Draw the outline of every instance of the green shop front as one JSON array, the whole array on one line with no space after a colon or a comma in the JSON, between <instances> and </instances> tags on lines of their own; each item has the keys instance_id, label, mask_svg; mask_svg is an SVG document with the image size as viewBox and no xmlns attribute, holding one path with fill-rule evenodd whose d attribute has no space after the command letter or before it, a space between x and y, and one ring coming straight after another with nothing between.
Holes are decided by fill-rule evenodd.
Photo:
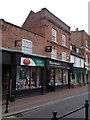
<instances>
[{"instance_id":1,"label":"green shop front","mask_svg":"<svg viewBox=\"0 0 90 120\"><path fill-rule=\"evenodd\" d=\"M74 80L74 84L76 84L80 85L80 86L85 84L85 78L84 80L86 69L85 68L77 67L73 67L73 72L72 79Z\"/></svg>"},{"instance_id":2,"label":"green shop front","mask_svg":"<svg viewBox=\"0 0 90 120\"><path fill-rule=\"evenodd\" d=\"M12 62L11 78L11 82L10 80L11 86L11 95L19 96L26 95L39 94L43 94L43 78L44 80L43 76L44 72L43 74L44 69L43 71L45 65L44 60L43 58L37 56L22 54L24 53L14 53L12 59L13 59Z\"/></svg>"}]
</instances>

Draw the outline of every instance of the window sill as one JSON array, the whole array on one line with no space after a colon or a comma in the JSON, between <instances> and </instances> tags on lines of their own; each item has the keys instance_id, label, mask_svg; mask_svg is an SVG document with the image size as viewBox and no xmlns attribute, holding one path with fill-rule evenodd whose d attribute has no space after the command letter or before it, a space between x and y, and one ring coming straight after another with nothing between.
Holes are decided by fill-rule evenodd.
<instances>
[{"instance_id":1,"label":"window sill","mask_svg":"<svg viewBox=\"0 0 90 120\"><path fill-rule=\"evenodd\" d=\"M58 42L54 41L49 41L52 43L54 43L58 45Z\"/></svg>"}]
</instances>

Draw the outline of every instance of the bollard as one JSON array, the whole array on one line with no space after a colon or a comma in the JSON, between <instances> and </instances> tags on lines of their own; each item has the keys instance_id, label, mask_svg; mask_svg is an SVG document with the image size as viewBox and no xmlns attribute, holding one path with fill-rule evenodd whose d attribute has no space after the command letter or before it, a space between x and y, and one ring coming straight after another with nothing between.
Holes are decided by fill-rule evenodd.
<instances>
[{"instance_id":1,"label":"bollard","mask_svg":"<svg viewBox=\"0 0 90 120\"><path fill-rule=\"evenodd\" d=\"M85 100L85 120L89 120L88 113L89 103L88 105L88 100Z\"/></svg>"},{"instance_id":2,"label":"bollard","mask_svg":"<svg viewBox=\"0 0 90 120\"><path fill-rule=\"evenodd\" d=\"M53 112L53 118L52 116L51 120L58 120L57 116L56 118L57 112Z\"/></svg>"},{"instance_id":3,"label":"bollard","mask_svg":"<svg viewBox=\"0 0 90 120\"><path fill-rule=\"evenodd\" d=\"M6 108L5 113L8 113L8 107L9 101L8 103L9 99L9 93L7 93L6 96Z\"/></svg>"}]
</instances>

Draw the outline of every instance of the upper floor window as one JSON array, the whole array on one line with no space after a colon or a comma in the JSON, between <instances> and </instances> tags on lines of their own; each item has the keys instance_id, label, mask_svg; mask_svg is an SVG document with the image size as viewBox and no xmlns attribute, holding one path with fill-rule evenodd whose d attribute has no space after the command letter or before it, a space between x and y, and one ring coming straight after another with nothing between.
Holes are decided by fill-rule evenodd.
<instances>
[{"instance_id":1,"label":"upper floor window","mask_svg":"<svg viewBox=\"0 0 90 120\"><path fill-rule=\"evenodd\" d=\"M57 50L53 49L52 48L51 57L53 59L57 59Z\"/></svg>"},{"instance_id":2,"label":"upper floor window","mask_svg":"<svg viewBox=\"0 0 90 120\"><path fill-rule=\"evenodd\" d=\"M24 39L22 39L22 52L30 54L32 53L32 41Z\"/></svg>"},{"instance_id":3,"label":"upper floor window","mask_svg":"<svg viewBox=\"0 0 90 120\"><path fill-rule=\"evenodd\" d=\"M62 60L65 61L66 61L66 52L62 52Z\"/></svg>"},{"instance_id":4,"label":"upper floor window","mask_svg":"<svg viewBox=\"0 0 90 120\"><path fill-rule=\"evenodd\" d=\"M88 63L88 54L86 54L86 63Z\"/></svg>"},{"instance_id":5,"label":"upper floor window","mask_svg":"<svg viewBox=\"0 0 90 120\"><path fill-rule=\"evenodd\" d=\"M72 45L70 45L70 50L72 50Z\"/></svg>"},{"instance_id":6,"label":"upper floor window","mask_svg":"<svg viewBox=\"0 0 90 120\"><path fill-rule=\"evenodd\" d=\"M52 41L57 42L57 31L56 30L52 28Z\"/></svg>"},{"instance_id":7,"label":"upper floor window","mask_svg":"<svg viewBox=\"0 0 90 120\"><path fill-rule=\"evenodd\" d=\"M79 49L77 47L76 49L76 53L79 53Z\"/></svg>"},{"instance_id":8,"label":"upper floor window","mask_svg":"<svg viewBox=\"0 0 90 120\"><path fill-rule=\"evenodd\" d=\"M88 41L86 39L86 47L88 47Z\"/></svg>"},{"instance_id":9,"label":"upper floor window","mask_svg":"<svg viewBox=\"0 0 90 120\"><path fill-rule=\"evenodd\" d=\"M62 35L62 46L65 46L66 48L66 37L63 33Z\"/></svg>"}]
</instances>

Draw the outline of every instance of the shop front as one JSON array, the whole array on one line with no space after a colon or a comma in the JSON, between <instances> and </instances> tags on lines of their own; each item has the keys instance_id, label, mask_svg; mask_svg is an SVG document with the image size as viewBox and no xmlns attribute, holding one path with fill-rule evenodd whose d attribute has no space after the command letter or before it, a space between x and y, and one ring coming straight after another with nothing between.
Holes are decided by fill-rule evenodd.
<instances>
[{"instance_id":1,"label":"shop front","mask_svg":"<svg viewBox=\"0 0 90 120\"><path fill-rule=\"evenodd\" d=\"M2 67L2 78L1 76L2 83L1 81L2 87L2 98L6 98L6 94L10 92L10 79L11 73L10 75L11 71L11 52L6 50L7 49L2 49L4 50L0 50L1 53L2 51L2 56L0 60L0 63Z\"/></svg>"},{"instance_id":2,"label":"shop front","mask_svg":"<svg viewBox=\"0 0 90 120\"><path fill-rule=\"evenodd\" d=\"M49 59L48 58L46 64L47 62L47 90L50 91L55 91L55 89L61 88L65 86L68 86L66 87L70 88L70 74L72 66L72 64L70 63L60 61Z\"/></svg>"},{"instance_id":3,"label":"shop front","mask_svg":"<svg viewBox=\"0 0 90 120\"><path fill-rule=\"evenodd\" d=\"M73 71L72 78L71 77L72 83L75 85L77 85L82 86L80 85L85 85L85 75L86 69L85 68L77 67L73 67Z\"/></svg>"},{"instance_id":4,"label":"shop front","mask_svg":"<svg viewBox=\"0 0 90 120\"><path fill-rule=\"evenodd\" d=\"M12 96L13 94L17 96L20 96L30 94L28 95L37 94L43 94L42 91L43 93L42 89L43 91L43 73L44 75L43 70L45 65L44 60L45 59L36 56L21 54L23 53L15 53L14 58L15 56L15 62L13 66L12 64L12 73L11 88L11 92Z\"/></svg>"}]
</instances>

